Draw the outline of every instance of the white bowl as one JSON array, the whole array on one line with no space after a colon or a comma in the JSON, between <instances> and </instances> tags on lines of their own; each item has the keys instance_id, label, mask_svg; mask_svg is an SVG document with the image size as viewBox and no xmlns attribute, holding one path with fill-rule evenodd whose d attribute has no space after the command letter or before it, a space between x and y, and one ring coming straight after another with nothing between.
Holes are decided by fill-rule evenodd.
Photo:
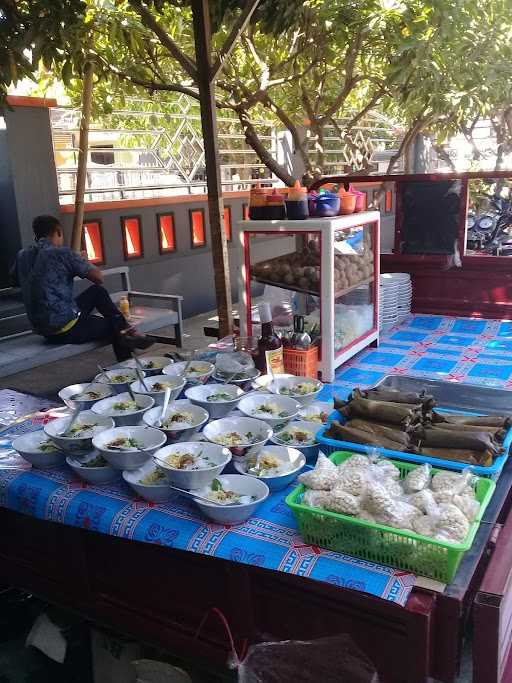
<instances>
[{"instance_id":1,"label":"white bowl","mask_svg":"<svg viewBox=\"0 0 512 683\"><path fill-rule=\"evenodd\" d=\"M162 407L158 406L150 410L144 414L143 419L144 423L151 427L155 427L165 434L170 443L178 441L187 441L209 420L209 415L207 411L200 407L192 404L186 400L179 400L169 404L164 421L174 414L179 413L187 413L191 415L192 419L190 423L181 425L178 423L167 426L157 427L155 423L161 419Z\"/></svg>"},{"instance_id":2,"label":"white bowl","mask_svg":"<svg viewBox=\"0 0 512 683\"><path fill-rule=\"evenodd\" d=\"M145 383L148 387L149 391L148 392L139 380L130 385L132 390L135 394L150 395L154 400L156 405L163 405L166 387L162 389L155 389L153 385L160 384L168 384L171 391L170 401L173 401L178 398L185 385L185 380L175 377L160 374L145 378Z\"/></svg>"},{"instance_id":3,"label":"white bowl","mask_svg":"<svg viewBox=\"0 0 512 683\"><path fill-rule=\"evenodd\" d=\"M217 382L222 383L229 379L229 383L232 384L237 385L243 388L247 385L249 385L255 381L260 377L261 373L257 368L254 368L234 377L228 374L220 373L216 368L212 378Z\"/></svg>"},{"instance_id":4,"label":"white bowl","mask_svg":"<svg viewBox=\"0 0 512 683\"><path fill-rule=\"evenodd\" d=\"M101 466L85 466L85 464L94 460L104 455L94 450L84 455L79 457L70 456L66 457L66 462L79 477L92 484L101 484L110 482L118 477L118 472L108 464Z\"/></svg>"},{"instance_id":5,"label":"white bowl","mask_svg":"<svg viewBox=\"0 0 512 683\"><path fill-rule=\"evenodd\" d=\"M238 408L245 416L261 420L274 427L285 424L297 416L301 405L293 399L285 396L254 393L243 398L239 403ZM271 414L260 409L265 406L275 407L277 414Z\"/></svg>"},{"instance_id":6,"label":"white bowl","mask_svg":"<svg viewBox=\"0 0 512 683\"><path fill-rule=\"evenodd\" d=\"M142 356L137 359L142 367L145 376L152 376L161 374L165 367L173 363L172 359L164 356ZM132 358L118 364L112 369L129 368L135 370L138 366L134 359Z\"/></svg>"},{"instance_id":7,"label":"white bowl","mask_svg":"<svg viewBox=\"0 0 512 683\"><path fill-rule=\"evenodd\" d=\"M333 412L334 408L332 403L320 402L315 402L303 407L299 411L299 418L304 421L311 422L318 422L319 427L326 424L328 416Z\"/></svg>"},{"instance_id":8,"label":"white bowl","mask_svg":"<svg viewBox=\"0 0 512 683\"><path fill-rule=\"evenodd\" d=\"M263 447L258 455L261 459L267 453L277 458L286 468L285 472L278 474L264 476L253 474L247 471L249 467L249 462L233 462L235 469L241 474L254 477L266 483L271 491L276 491L283 490L294 481L303 468L306 462L306 457L302 452L295 448L274 445L268 446Z\"/></svg>"},{"instance_id":9,"label":"white bowl","mask_svg":"<svg viewBox=\"0 0 512 683\"><path fill-rule=\"evenodd\" d=\"M293 378L294 376L290 374L277 374L275 375L265 374L257 377L252 383L253 389L260 391L270 391L269 388L270 383L275 379Z\"/></svg>"},{"instance_id":10,"label":"white bowl","mask_svg":"<svg viewBox=\"0 0 512 683\"><path fill-rule=\"evenodd\" d=\"M216 444L205 442L182 442L166 446L159 450L154 454L154 458L161 469L165 471L170 482L174 485L184 489L199 488L207 485L216 477L221 473L224 468L231 460L231 453L228 449ZM165 458L176 453L191 453L195 455L202 454L212 462L211 466L193 470L178 469L165 462Z\"/></svg>"},{"instance_id":11,"label":"white bowl","mask_svg":"<svg viewBox=\"0 0 512 683\"><path fill-rule=\"evenodd\" d=\"M116 426L127 426L140 424L144 413L154 406L154 400L151 396L139 394L136 395L136 401L139 408L136 410L120 411L115 409L114 405L120 402L132 401L131 396L127 393L118 394L98 402L94 404L92 411L97 414L112 418Z\"/></svg>"},{"instance_id":12,"label":"white bowl","mask_svg":"<svg viewBox=\"0 0 512 683\"><path fill-rule=\"evenodd\" d=\"M206 425L203 431L204 437L209 441L226 447L231 451L234 460L243 459L248 455L258 453L262 447L272 436L273 432L266 422L253 418L243 417L229 417L214 421ZM235 431L242 435L253 434L253 439L248 438L246 441L235 446L231 446L219 443L218 438Z\"/></svg>"},{"instance_id":13,"label":"white bowl","mask_svg":"<svg viewBox=\"0 0 512 683\"><path fill-rule=\"evenodd\" d=\"M45 452L41 451L39 447L40 443L45 443L55 445L51 439L47 436L43 430L27 433L15 439L12 444L13 449L18 452L20 456L37 468L44 469L55 467L64 463L65 459L65 454L60 450Z\"/></svg>"},{"instance_id":14,"label":"white bowl","mask_svg":"<svg viewBox=\"0 0 512 683\"><path fill-rule=\"evenodd\" d=\"M172 491L165 475L162 482L154 484L149 484L141 483L141 479L151 474L160 468L152 461L148 461L139 468L134 470L126 470L121 473L124 480L136 493L147 501L156 503L165 502L170 496Z\"/></svg>"},{"instance_id":15,"label":"white bowl","mask_svg":"<svg viewBox=\"0 0 512 683\"><path fill-rule=\"evenodd\" d=\"M318 455L320 446L316 441L316 435L322 426L315 422L297 421L287 424L283 429L278 432L274 433L271 440L273 444L294 448L300 451L305 455L306 459L310 461ZM291 430L302 430L311 433L315 440L313 444L307 445L300 445L300 443L294 442L286 442L281 440L280 434Z\"/></svg>"},{"instance_id":16,"label":"white bowl","mask_svg":"<svg viewBox=\"0 0 512 683\"><path fill-rule=\"evenodd\" d=\"M111 392L115 394L118 394L126 392L131 384L138 379L136 372L134 370L123 367L117 367L119 368L106 370L104 373L100 373L96 376L94 381L110 388ZM121 377L125 378L125 381L114 381L115 378L121 378ZM112 381L107 381L108 379Z\"/></svg>"},{"instance_id":17,"label":"white bowl","mask_svg":"<svg viewBox=\"0 0 512 683\"><path fill-rule=\"evenodd\" d=\"M242 523L252 516L259 505L266 500L269 494L269 488L265 483L257 478L236 474L230 475L221 475L217 477L225 490L231 490L240 494L253 496L256 498L252 502L240 505L222 505L212 502L207 502L198 499L194 499L203 514L217 523L233 525ZM206 486L194 492L200 495L204 495Z\"/></svg>"},{"instance_id":18,"label":"white bowl","mask_svg":"<svg viewBox=\"0 0 512 683\"><path fill-rule=\"evenodd\" d=\"M206 384L204 385L199 385L188 388L185 392L186 397L194 404L203 407L209 414L211 419L216 419L224 417L235 408L240 400L244 395L243 391L239 386L228 384ZM230 398L219 401L209 401L207 398L220 392L229 395Z\"/></svg>"},{"instance_id":19,"label":"white bowl","mask_svg":"<svg viewBox=\"0 0 512 683\"><path fill-rule=\"evenodd\" d=\"M105 431L93 438L93 446L104 455L105 458L114 469L123 470L133 470L138 468L148 461L155 452L164 445L166 439L164 434L158 430L141 426L127 426L123 427L116 427ZM122 437L135 439L143 450L141 451L136 449L119 451L109 449L108 444L114 440Z\"/></svg>"},{"instance_id":20,"label":"white bowl","mask_svg":"<svg viewBox=\"0 0 512 683\"><path fill-rule=\"evenodd\" d=\"M108 397L113 394L108 385L97 383L83 383L70 385L62 389L58 394L61 399L67 406L73 410L79 407L82 410L87 410L91 408L93 404L100 400ZM73 396L78 396L86 389L95 392L99 394L99 398L88 399L88 398L77 400L73 399Z\"/></svg>"},{"instance_id":21,"label":"white bowl","mask_svg":"<svg viewBox=\"0 0 512 683\"><path fill-rule=\"evenodd\" d=\"M95 413L91 410L87 410L80 412L73 426L74 427L84 424L93 424L97 425L85 435L76 437L66 436L59 435L61 432L66 430L70 422L71 416L68 416L53 420L45 425L44 431L55 443L62 450L69 453L86 453L92 450L92 441L94 436L114 426L114 421L109 417Z\"/></svg>"},{"instance_id":22,"label":"white bowl","mask_svg":"<svg viewBox=\"0 0 512 683\"><path fill-rule=\"evenodd\" d=\"M274 394L279 395L285 395L294 399L303 406L310 404L317 398L323 387L323 383L318 380L306 377L295 376L290 378L276 376L274 380L268 385L269 390ZM294 389L299 384L315 385L315 390L307 394L300 394L295 392ZM290 393L282 394L283 390L291 392Z\"/></svg>"},{"instance_id":23,"label":"white bowl","mask_svg":"<svg viewBox=\"0 0 512 683\"><path fill-rule=\"evenodd\" d=\"M215 366L208 362L204 361L194 361L190 363L185 379L188 386L206 383L215 370ZM164 374L172 376L183 375L188 362L179 362L167 365L162 371ZM203 372L194 372L195 369L201 369Z\"/></svg>"}]
</instances>

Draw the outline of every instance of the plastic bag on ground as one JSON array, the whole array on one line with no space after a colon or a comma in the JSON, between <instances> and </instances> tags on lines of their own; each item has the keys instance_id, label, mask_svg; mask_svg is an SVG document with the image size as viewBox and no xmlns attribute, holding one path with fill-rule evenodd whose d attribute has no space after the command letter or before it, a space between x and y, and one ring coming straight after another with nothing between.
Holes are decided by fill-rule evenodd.
<instances>
[{"instance_id":1,"label":"plastic bag on ground","mask_svg":"<svg viewBox=\"0 0 512 683\"><path fill-rule=\"evenodd\" d=\"M375 667L347 634L322 638L312 641L289 641L261 643L250 647L247 656L238 668L238 683L284 683L290 681L297 683L312 683L312 681L324 683L380 683Z\"/></svg>"}]
</instances>

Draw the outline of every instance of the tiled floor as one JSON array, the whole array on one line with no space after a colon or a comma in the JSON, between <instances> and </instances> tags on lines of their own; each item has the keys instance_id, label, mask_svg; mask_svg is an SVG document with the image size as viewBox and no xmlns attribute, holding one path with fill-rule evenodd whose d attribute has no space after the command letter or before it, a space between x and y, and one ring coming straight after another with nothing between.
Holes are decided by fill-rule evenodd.
<instances>
[{"instance_id":1,"label":"tiled floor","mask_svg":"<svg viewBox=\"0 0 512 683\"><path fill-rule=\"evenodd\" d=\"M334 383L325 388L322 398L326 399L333 394L345 397L354 386L371 386L388 374L400 374L458 382L464 382L512 390L512 353L506 353L512 350L512 323L495 320L458 319L441 316L411 315L403 324L383 335L378 349L371 348L363 351L339 369Z\"/></svg>"}]
</instances>

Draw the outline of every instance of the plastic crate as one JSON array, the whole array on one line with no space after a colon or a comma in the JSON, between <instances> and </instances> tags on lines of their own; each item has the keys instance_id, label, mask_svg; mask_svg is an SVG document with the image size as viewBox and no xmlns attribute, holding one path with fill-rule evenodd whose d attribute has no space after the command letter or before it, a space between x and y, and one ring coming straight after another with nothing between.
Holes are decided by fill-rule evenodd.
<instances>
[{"instance_id":1,"label":"plastic crate","mask_svg":"<svg viewBox=\"0 0 512 683\"><path fill-rule=\"evenodd\" d=\"M303 377L318 378L318 367L319 355L317 346L313 346L306 350L301 350L288 348L284 348L283 352L283 356L285 372L296 376Z\"/></svg>"},{"instance_id":2,"label":"plastic crate","mask_svg":"<svg viewBox=\"0 0 512 683\"><path fill-rule=\"evenodd\" d=\"M436 467L458 471L471 467L471 471L478 476L497 480L507 459L510 446L512 442L512 428L508 431L503 444L503 454L495 458L493 464L487 467L437 458L431 456L391 450L384 448L378 448L379 452L385 457L420 464L428 463ZM342 450L366 454L370 448L376 448L372 446L350 442L331 439L325 436L325 432L327 431L332 420L337 420L343 423L347 420L337 411L333 411L328 418L328 423L317 433L316 438L322 452L326 455ZM471 412L455 411L439 408L435 409L442 412L464 415L471 415Z\"/></svg>"},{"instance_id":3,"label":"plastic crate","mask_svg":"<svg viewBox=\"0 0 512 683\"><path fill-rule=\"evenodd\" d=\"M450 544L417 534L370 522L337 513L309 507L301 503L305 487L300 485L286 497L286 502L292 510L297 521L300 533L305 543L353 556L380 564L388 565L447 583L452 580L465 552L470 549L484 512L495 490L495 483L490 479L478 478L475 487L476 498L480 503L480 509L477 517L470 527L468 535L462 544ZM400 470L401 479L418 466L400 461L391 461ZM329 458L336 464L340 464L353 455L348 452L335 452ZM431 468L434 474L440 470L436 468Z\"/></svg>"}]
</instances>

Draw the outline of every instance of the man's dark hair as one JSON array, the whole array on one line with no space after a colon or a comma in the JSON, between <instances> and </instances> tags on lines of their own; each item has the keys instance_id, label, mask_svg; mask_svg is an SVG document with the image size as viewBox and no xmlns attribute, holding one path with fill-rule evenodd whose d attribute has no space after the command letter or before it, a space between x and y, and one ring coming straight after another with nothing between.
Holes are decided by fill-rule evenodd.
<instances>
[{"instance_id":1,"label":"man's dark hair","mask_svg":"<svg viewBox=\"0 0 512 683\"><path fill-rule=\"evenodd\" d=\"M35 237L35 239L39 239L50 236L56 229L60 227L60 221L56 217L49 215L40 215L33 219L32 227Z\"/></svg>"}]
</instances>

